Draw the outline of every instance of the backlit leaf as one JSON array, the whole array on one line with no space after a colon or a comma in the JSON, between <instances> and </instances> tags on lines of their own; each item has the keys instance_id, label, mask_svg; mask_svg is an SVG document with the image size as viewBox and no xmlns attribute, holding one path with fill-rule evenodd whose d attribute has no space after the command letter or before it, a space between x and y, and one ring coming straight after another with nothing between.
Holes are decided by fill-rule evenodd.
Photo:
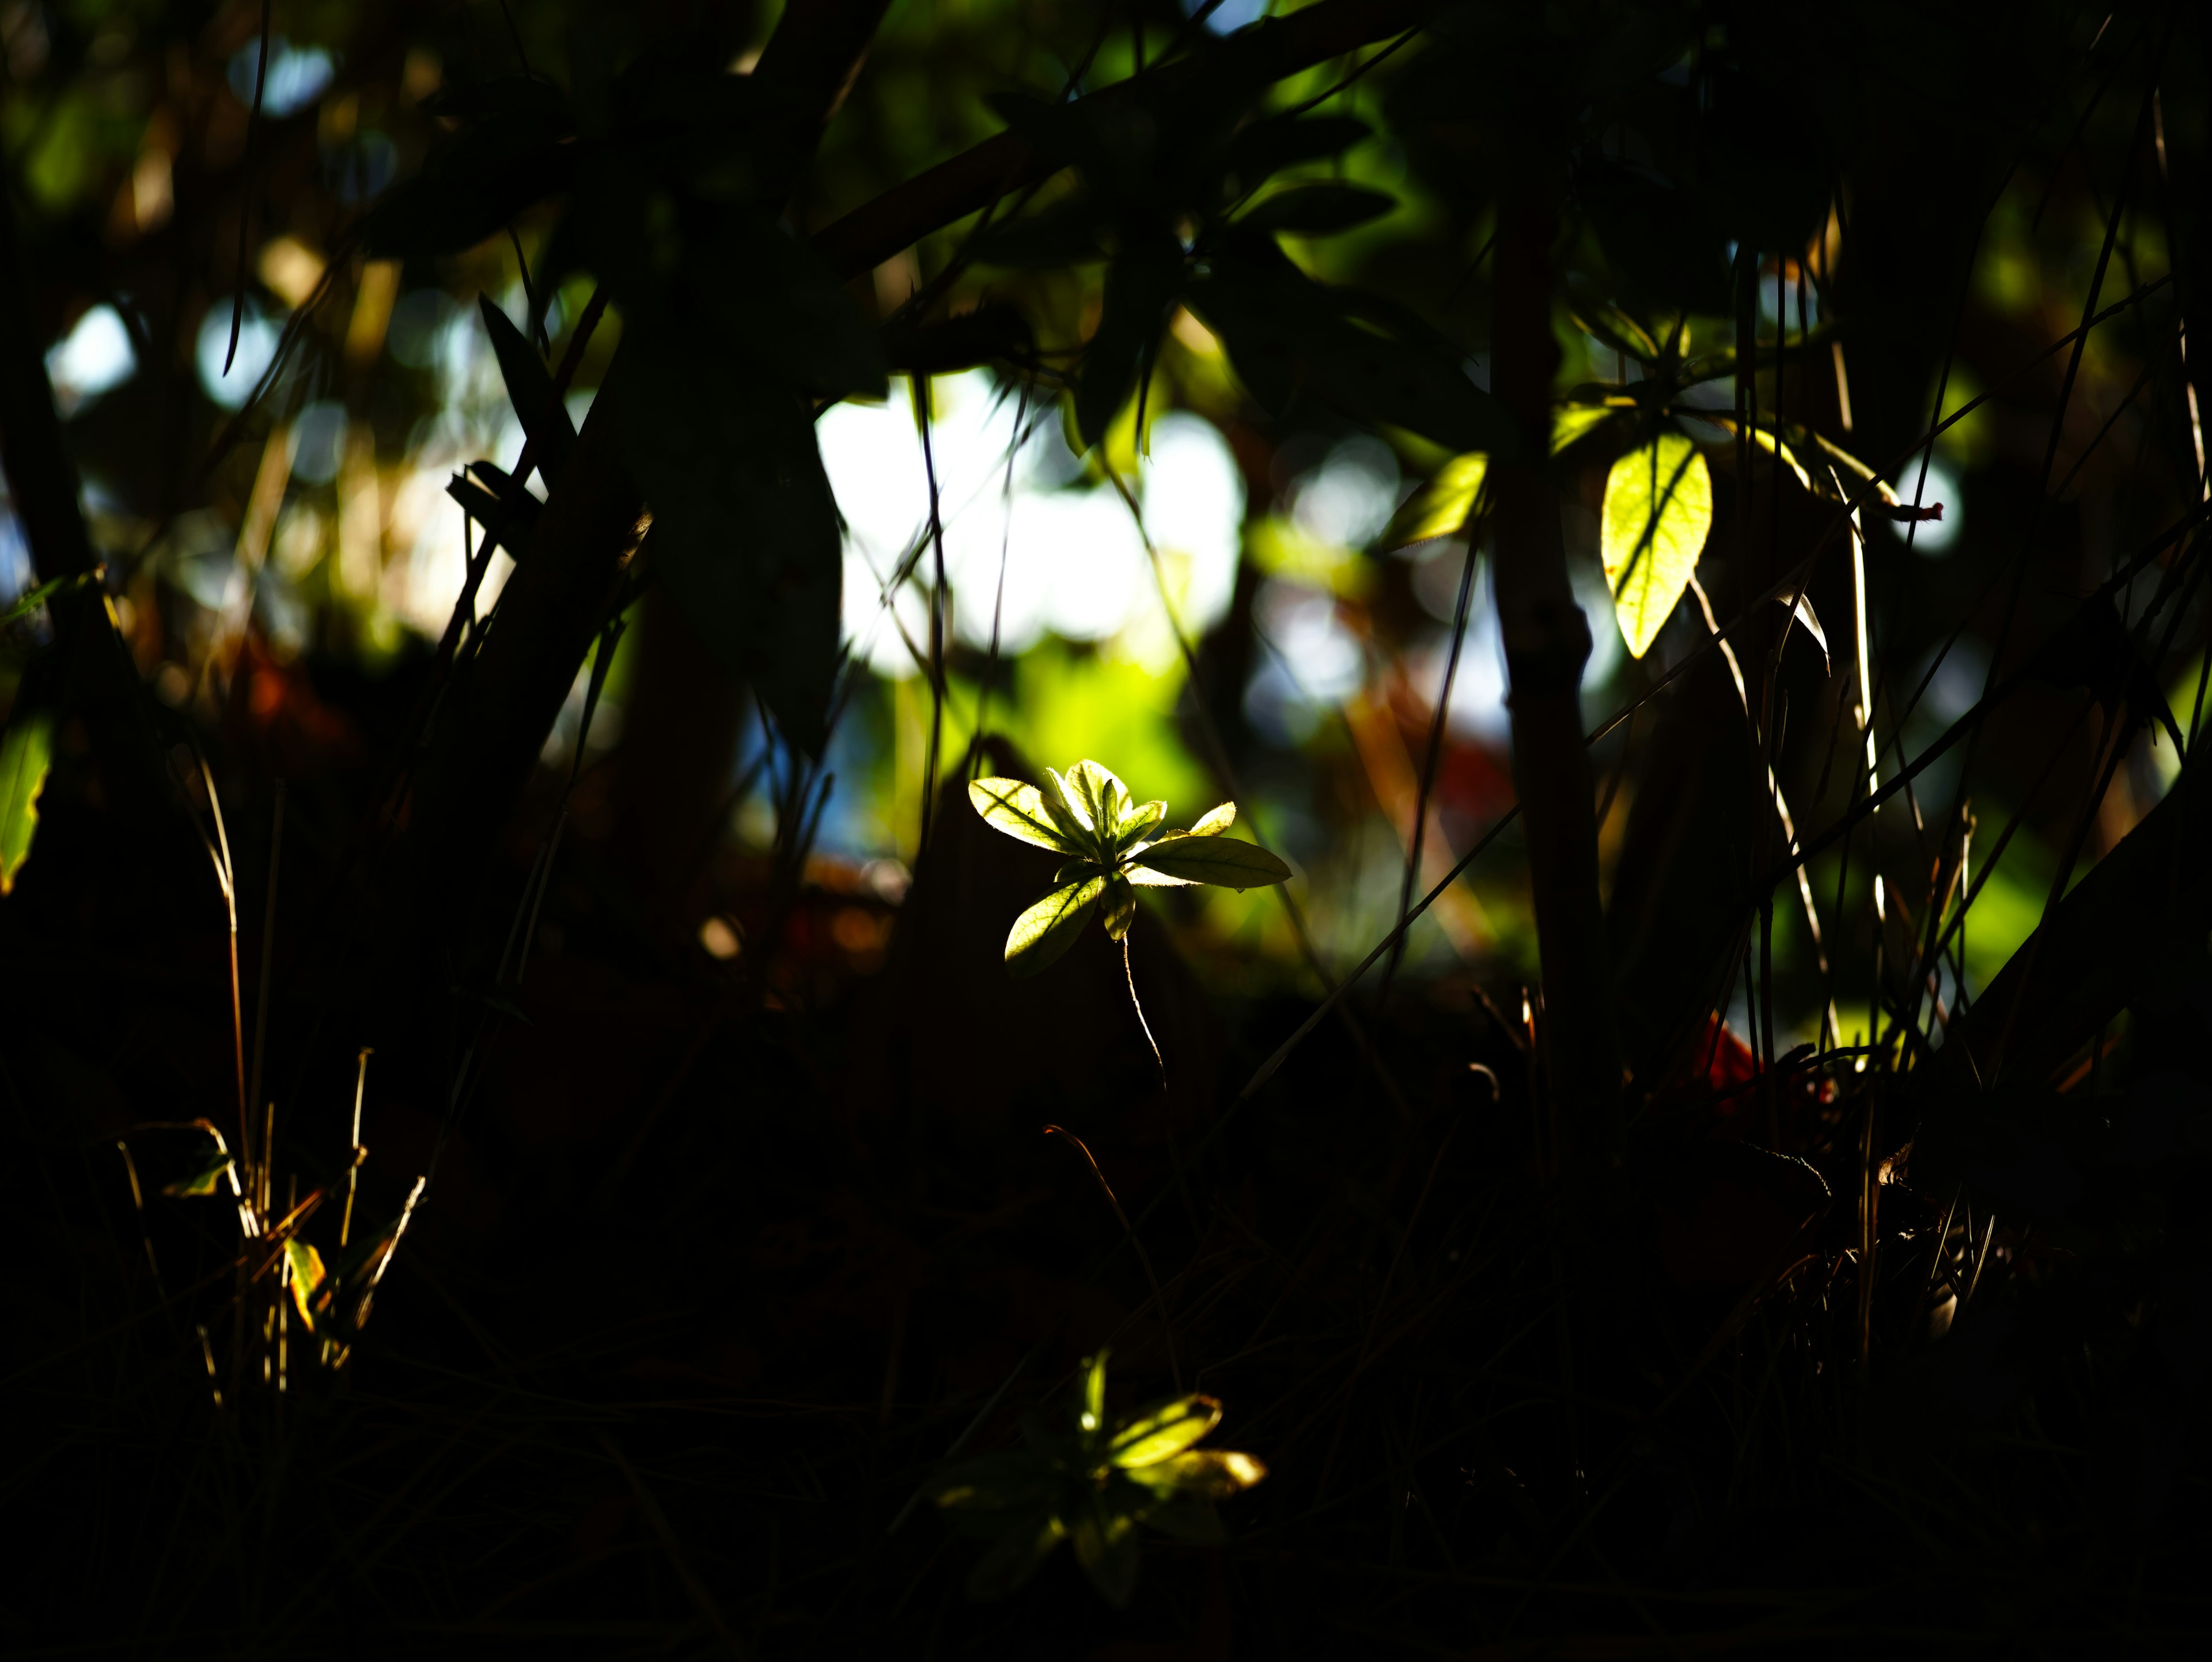
<instances>
[{"instance_id":1,"label":"backlit leaf","mask_svg":"<svg viewBox=\"0 0 2212 1662\"><path fill-rule=\"evenodd\" d=\"M191 1172L163 1186L161 1193L178 1197L204 1196L216 1193L232 1162L231 1158L219 1142Z\"/></svg>"},{"instance_id":2,"label":"backlit leaf","mask_svg":"<svg viewBox=\"0 0 2212 1662\"><path fill-rule=\"evenodd\" d=\"M1225 1498L1258 1483L1267 1475L1265 1464L1251 1455L1237 1451L1191 1450L1127 1472L1127 1477L1160 1493L1177 1493L1209 1500Z\"/></svg>"},{"instance_id":3,"label":"backlit leaf","mask_svg":"<svg viewBox=\"0 0 2212 1662\"><path fill-rule=\"evenodd\" d=\"M1157 800L1130 808L1116 830L1117 841L1125 848L1148 835L1164 819L1167 805L1164 801Z\"/></svg>"},{"instance_id":4,"label":"backlit leaf","mask_svg":"<svg viewBox=\"0 0 2212 1662\"><path fill-rule=\"evenodd\" d=\"M1559 406L1553 412L1550 443L1550 453L1555 456L1612 418L1618 412L1603 405L1569 405Z\"/></svg>"},{"instance_id":5,"label":"backlit leaf","mask_svg":"<svg viewBox=\"0 0 2212 1662\"><path fill-rule=\"evenodd\" d=\"M1377 552L1389 552L1428 539L1457 534L1465 526L1480 493L1486 474L1488 457L1479 451L1451 458L1398 509L1376 545Z\"/></svg>"},{"instance_id":6,"label":"backlit leaf","mask_svg":"<svg viewBox=\"0 0 2212 1662\"><path fill-rule=\"evenodd\" d=\"M1016 920L1006 943L1005 956L1011 975L1024 979L1041 971L1067 951L1097 906L1106 886L1103 877L1096 877L1060 888L1027 910Z\"/></svg>"},{"instance_id":7,"label":"backlit leaf","mask_svg":"<svg viewBox=\"0 0 2212 1662\"><path fill-rule=\"evenodd\" d=\"M1110 1353L1110 1348L1102 1348L1094 1356L1087 1360L1080 1424L1081 1430L1087 1434L1097 1433L1103 1424L1107 1366Z\"/></svg>"},{"instance_id":8,"label":"backlit leaf","mask_svg":"<svg viewBox=\"0 0 2212 1662\"><path fill-rule=\"evenodd\" d=\"M1711 478L1704 458L1687 437L1670 431L1615 461L1609 474L1603 507L1601 542L1605 574L1615 600L1617 620L1632 656L1643 657L1688 585L1713 518Z\"/></svg>"},{"instance_id":9,"label":"backlit leaf","mask_svg":"<svg viewBox=\"0 0 2212 1662\"><path fill-rule=\"evenodd\" d=\"M21 595L0 613L0 627L5 627L29 616L40 606L63 593L97 581L98 571L84 571L39 584Z\"/></svg>"},{"instance_id":10,"label":"backlit leaf","mask_svg":"<svg viewBox=\"0 0 2212 1662\"><path fill-rule=\"evenodd\" d=\"M1047 767L1041 791L1047 810L1065 837L1078 848L1088 851L1094 842L1093 834L1096 829L1087 805L1060 774Z\"/></svg>"},{"instance_id":11,"label":"backlit leaf","mask_svg":"<svg viewBox=\"0 0 2212 1662\"><path fill-rule=\"evenodd\" d=\"M1279 857L1256 845L1218 836L1170 837L1152 844L1131 859L1154 871L1185 880L1243 890L1286 881L1292 874Z\"/></svg>"},{"instance_id":12,"label":"backlit leaf","mask_svg":"<svg viewBox=\"0 0 2212 1662\"><path fill-rule=\"evenodd\" d=\"M1060 854L1079 854L1084 851L1066 837L1055 825L1039 788L1008 778L988 777L972 782L968 788L971 803L982 819L996 829L1023 842Z\"/></svg>"},{"instance_id":13,"label":"backlit leaf","mask_svg":"<svg viewBox=\"0 0 2212 1662\"><path fill-rule=\"evenodd\" d=\"M1120 824L1132 801L1125 785L1109 769L1087 758L1076 764L1065 776L1065 786L1070 799L1079 804L1086 820L1102 834L1110 834Z\"/></svg>"},{"instance_id":14,"label":"backlit leaf","mask_svg":"<svg viewBox=\"0 0 2212 1662\"><path fill-rule=\"evenodd\" d=\"M1199 819L1190 829L1189 835L1195 837L1216 836L1226 831L1233 825L1237 818L1237 807L1233 801L1218 805Z\"/></svg>"},{"instance_id":15,"label":"backlit leaf","mask_svg":"<svg viewBox=\"0 0 2212 1662\"><path fill-rule=\"evenodd\" d=\"M1194 886L1194 880L1175 877L1152 870L1144 865L1127 862L1135 861L1146 849L1154 845L1139 843L1127 852L1120 875L1126 881L1136 886Z\"/></svg>"},{"instance_id":16,"label":"backlit leaf","mask_svg":"<svg viewBox=\"0 0 2212 1662\"><path fill-rule=\"evenodd\" d=\"M1124 877L1117 875L1108 880L1103 903L1103 921L1109 938L1118 942L1125 937L1134 919L1136 908L1136 898L1131 886Z\"/></svg>"},{"instance_id":17,"label":"backlit leaf","mask_svg":"<svg viewBox=\"0 0 2212 1662\"><path fill-rule=\"evenodd\" d=\"M1222 1411L1218 1401L1201 1395L1191 1395L1153 1407L1117 1430L1109 1449L1109 1459L1119 1468L1142 1468L1180 1453L1204 1438L1219 1422Z\"/></svg>"},{"instance_id":18,"label":"backlit leaf","mask_svg":"<svg viewBox=\"0 0 2212 1662\"><path fill-rule=\"evenodd\" d=\"M29 855L39 822L38 801L51 769L53 721L50 713L23 709L0 736L0 896L9 893Z\"/></svg>"},{"instance_id":19,"label":"backlit leaf","mask_svg":"<svg viewBox=\"0 0 2212 1662\"><path fill-rule=\"evenodd\" d=\"M312 1306L327 1275L318 1250L295 1237L286 1241L285 1249L288 1263L291 1292L301 1319L312 1330L315 1325Z\"/></svg>"}]
</instances>

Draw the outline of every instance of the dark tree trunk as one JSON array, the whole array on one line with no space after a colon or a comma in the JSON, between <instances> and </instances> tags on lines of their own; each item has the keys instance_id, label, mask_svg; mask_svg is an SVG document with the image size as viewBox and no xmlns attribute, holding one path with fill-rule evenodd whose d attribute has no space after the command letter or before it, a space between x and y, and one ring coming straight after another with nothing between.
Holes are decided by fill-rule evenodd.
<instances>
[{"instance_id":1,"label":"dark tree trunk","mask_svg":"<svg viewBox=\"0 0 2212 1662\"><path fill-rule=\"evenodd\" d=\"M1612 1164L1619 1158L1622 1079L1607 946L1600 897L1593 780L1581 723L1579 685L1591 644L1588 625L1571 591L1562 539L1558 493L1549 465L1550 395L1559 355L1552 332L1549 254L1557 228L1552 212L1525 196L1502 204L1493 331L1493 389L1516 423L1519 456L1501 460L1492 472L1498 617L1508 663L1514 774L1527 832L1549 1041L1548 1062L1556 1115L1586 1163Z\"/></svg>"}]
</instances>

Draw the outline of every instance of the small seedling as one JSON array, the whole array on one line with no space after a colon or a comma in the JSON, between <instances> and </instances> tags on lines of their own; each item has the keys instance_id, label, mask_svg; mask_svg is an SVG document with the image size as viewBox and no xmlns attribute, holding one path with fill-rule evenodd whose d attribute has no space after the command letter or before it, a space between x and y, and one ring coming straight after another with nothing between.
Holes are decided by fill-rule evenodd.
<instances>
[{"instance_id":1,"label":"small seedling","mask_svg":"<svg viewBox=\"0 0 2212 1662\"><path fill-rule=\"evenodd\" d=\"M1048 967L1067 950L1094 911L1101 911L1109 939L1123 943L1135 916L1135 887L1212 885L1243 890L1286 881L1291 873L1280 859L1266 849L1224 836L1237 818L1234 802L1221 804L1186 831L1158 831L1168 805L1159 800L1136 805L1121 780L1095 761L1083 760L1062 776L1048 768L1042 788L995 776L969 784L970 800L987 823L1018 839L1070 857L1055 874L1052 891L1019 916L1008 935L1004 955L1011 974L1024 979Z\"/></svg>"},{"instance_id":2,"label":"small seedling","mask_svg":"<svg viewBox=\"0 0 2212 1662\"><path fill-rule=\"evenodd\" d=\"M1139 1565L1139 1524L1179 1539L1208 1544L1222 1539L1215 1502L1251 1487L1267 1476L1264 1464L1245 1452L1193 1448L1220 1422L1220 1403L1193 1394L1156 1403L1108 1429L1104 1411L1107 1350L1087 1361L1079 1396L1056 1410L1041 1408L1024 1417L1024 1447L969 1459L939 1476L927 1491L957 1529L993 1540L967 1579L969 1595L981 1601L1008 1596L1024 1583L1064 1538L1072 1538L1078 1562L1101 1597L1118 1609L1133 1594Z\"/></svg>"}]
</instances>

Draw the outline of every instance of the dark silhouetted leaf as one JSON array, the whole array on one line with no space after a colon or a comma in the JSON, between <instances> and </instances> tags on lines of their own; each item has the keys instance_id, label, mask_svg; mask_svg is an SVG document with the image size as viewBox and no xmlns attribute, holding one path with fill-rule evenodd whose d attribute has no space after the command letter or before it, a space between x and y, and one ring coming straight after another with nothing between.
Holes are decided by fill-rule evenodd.
<instances>
[{"instance_id":1,"label":"dark silhouetted leaf","mask_svg":"<svg viewBox=\"0 0 2212 1662\"><path fill-rule=\"evenodd\" d=\"M1347 185L1323 183L1293 186L1267 198L1243 216L1239 224L1247 230L1314 235L1345 230L1382 216L1395 210L1395 199L1382 192Z\"/></svg>"},{"instance_id":2,"label":"dark silhouetted leaf","mask_svg":"<svg viewBox=\"0 0 2212 1662\"><path fill-rule=\"evenodd\" d=\"M1249 192L1280 169L1304 162L1327 159L1373 136L1371 129L1358 120L1340 117L1299 118L1276 116L1254 121L1240 130L1226 147L1226 167L1242 190Z\"/></svg>"},{"instance_id":3,"label":"dark silhouetted leaf","mask_svg":"<svg viewBox=\"0 0 2212 1662\"><path fill-rule=\"evenodd\" d=\"M1134 1517L1110 1511L1103 1495L1086 1495L1086 1503L1072 1521L1070 1531L1077 1560L1096 1591L1112 1608L1125 1608L1133 1594L1141 1560Z\"/></svg>"},{"instance_id":4,"label":"dark silhouetted leaf","mask_svg":"<svg viewBox=\"0 0 2212 1662\"><path fill-rule=\"evenodd\" d=\"M1022 1587L1058 1544L1065 1531L1058 1519L1048 1516L1028 1519L1008 1529L979 1560L966 1579L966 1591L970 1598L980 1602L1004 1598Z\"/></svg>"},{"instance_id":5,"label":"dark silhouetted leaf","mask_svg":"<svg viewBox=\"0 0 2212 1662\"><path fill-rule=\"evenodd\" d=\"M538 466L549 486L559 478L574 450L578 435L544 362L530 343L487 295L479 296L480 311L499 363L510 402L526 435Z\"/></svg>"},{"instance_id":6,"label":"dark silhouetted leaf","mask_svg":"<svg viewBox=\"0 0 2212 1662\"><path fill-rule=\"evenodd\" d=\"M1107 216L1086 194L1054 204L1038 212L993 228L978 239L974 254L978 262L988 265L1036 269L1051 269L1104 258L1101 237Z\"/></svg>"},{"instance_id":7,"label":"dark silhouetted leaf","mask_svg":"<svg viewBox=\"0 0 2212 1662\"><path fill-rule=\"evenodd\" d=\"M394 187L377 202L362 222L363 247L372 258L410 258L459 253L485 240L530 206L567 188L574 176L575 146L561 142L561 125L539 117L494 121L466 129L426 165L421 174Z\"/></svg>"},{"instance_id":8,"label":"dark silhouetted leaf","mask_svg":"<svg viewBox=\"0 0 2212 1662\"><path fill-rule=\"evenodd\" d=\"M502 488L488 489L465 474L457 476L447 486L447 492L514 557L520 558L543 511L543 503L532 493L517 488L510 497ZM471 465L471 472L495 473L501 481L507 478L502 471L481 462Z\"/></svg>"},{"instance_id":9,"label":"dark silhouetted leaf","mask_svg":"<svg viewBox=\"0 0 2212 1662\"><path fill-rule=\"evenodd\" d=\"M1280 417L1307 399L1331 405L1370 423L1409 429L1457 453L1511 454L1516 437L1501 407L1470 378L1461 358L1421 326L1401 332L1376 325L1376 318L1398 316L1375 297L1315 284L1272 249L1245 250L1214 259L1206 276L1191 286L1187 302L1223 342L1243 383L1268 411Z\"/></svg>"},{"instance_id":10,"label":"dark silhouetted leaf","mask_svg":"<svg viewBox=\"0 0 2212 1662\"><path fill-rule=\"evenodd\" d=\"M1108 270L1100 321L1085 351L1074 397L1079 435L1085 447L1097 444L1133 393L1155 351L1158 339L1182 282L1183 261L1181 249L1171 243L1158 243L1123 251Z\"/></svg>"},{"instance_id":11,"label":"dark silhouetted leaf","mask_svg":"<svg viewBox=\"0 0 2212 1662\"><path fill-rule=\"evenodd\" d=\"M1034 338L1027 319L1009 305L988 304L939 323L922 325L896 321L878 331L883 356L889 368L908 374L945 374L1001 360L1026 361L1034 355Z\"/></svg>"},{"instance_id":12,"label":"dark silhouetted leaf","mask_svg":"<svg viewBox=\"0 0 2212 1662\"><path fill-rule=\"evenodd\" d=\"M1625 165L1600 156L1586 158L1576 169L1576 190L1612 265L1660 308L1723 316L1729 311L1730 287L1723 229L1702 200Z\"/></svg>"}]
</instances>

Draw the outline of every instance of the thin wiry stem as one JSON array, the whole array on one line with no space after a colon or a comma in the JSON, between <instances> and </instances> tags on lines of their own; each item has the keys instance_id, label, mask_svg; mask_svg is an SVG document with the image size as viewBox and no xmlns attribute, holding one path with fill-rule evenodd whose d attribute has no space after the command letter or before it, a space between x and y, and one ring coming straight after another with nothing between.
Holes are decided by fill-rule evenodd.
<instances>
[{"instance_id":1,"label":"thin wiry stem","mask_svg":"<svg viewBox=\"0 0 2212 1662\"><path fill-rule=\"evenodd\" d=\"M1139 1258L1153 1295L1169 1357L1171 1374L1178 1397L1183 1393L1183 1384L1164 1294L1147 1252L1086 1144L1073 1133L1056 1124L1048 1123L1043 1129L1045 1135L1059 1135L1073 1143L1085 1158Z\"/></svg>"}]
</instances>

